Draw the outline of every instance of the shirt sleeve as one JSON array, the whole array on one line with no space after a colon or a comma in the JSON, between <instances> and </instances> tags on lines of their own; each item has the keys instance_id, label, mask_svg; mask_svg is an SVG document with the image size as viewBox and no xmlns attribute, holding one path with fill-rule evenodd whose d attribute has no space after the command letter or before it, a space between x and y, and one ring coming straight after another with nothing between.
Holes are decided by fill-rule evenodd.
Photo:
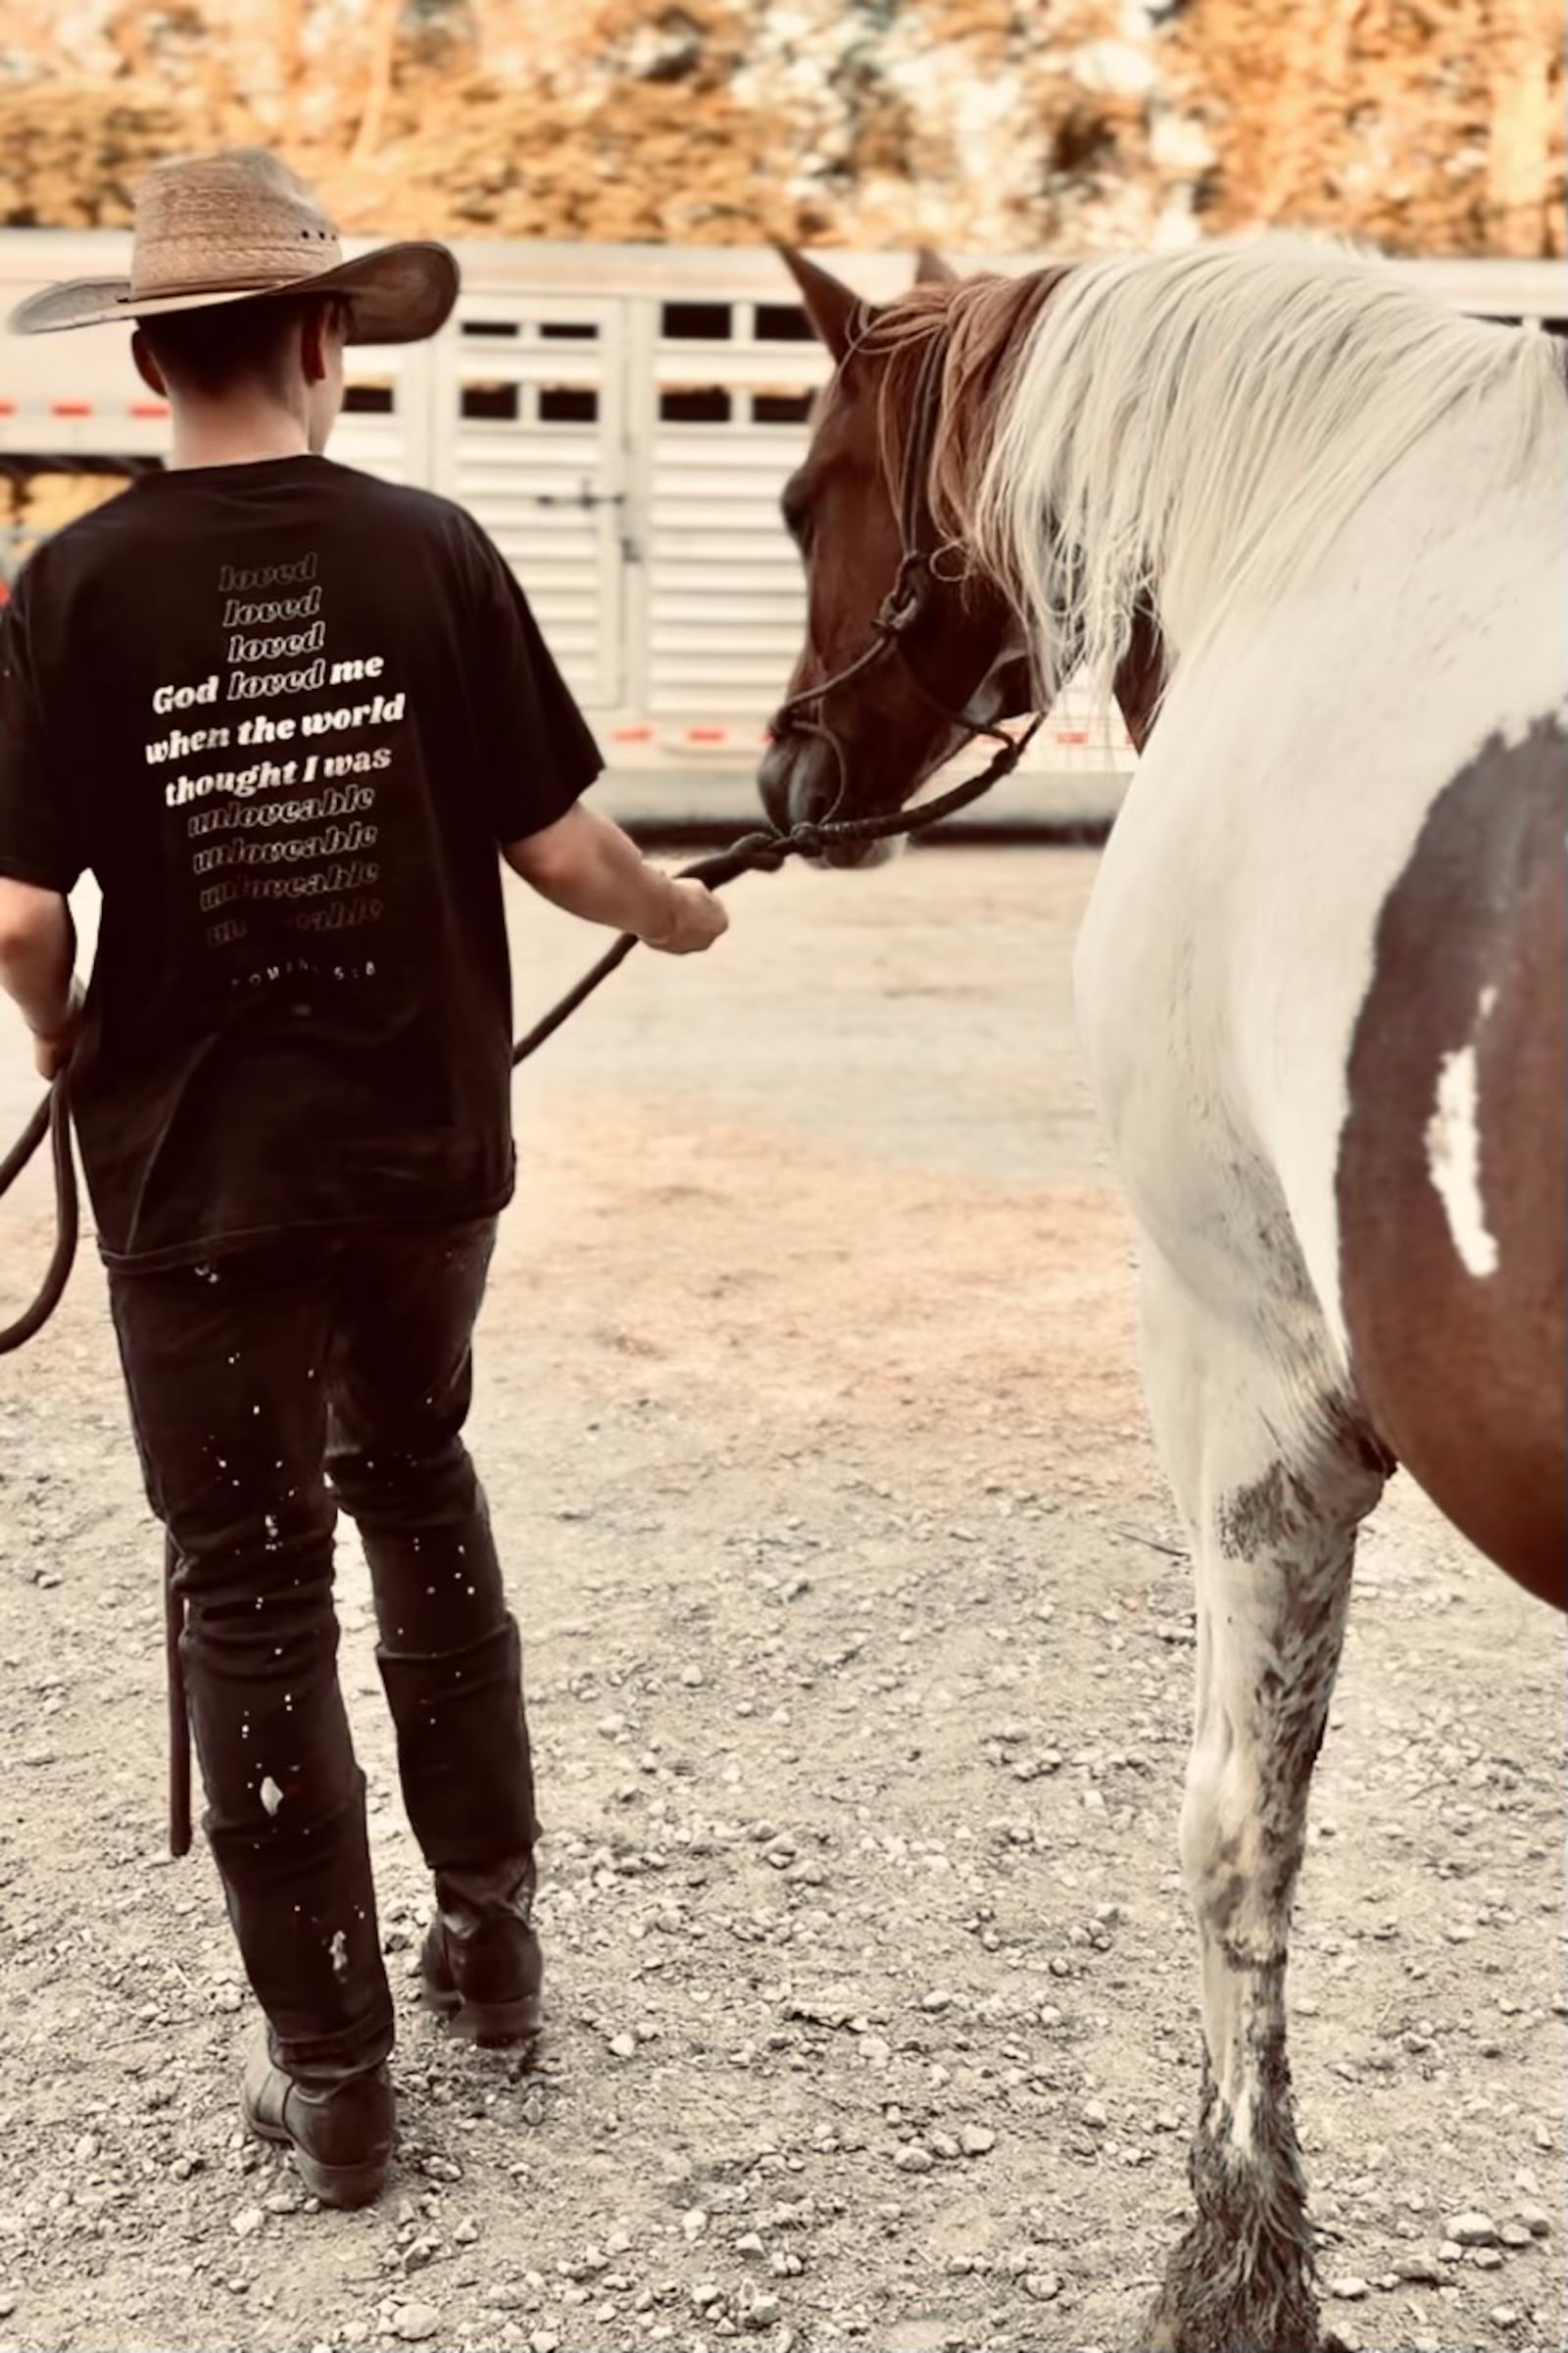
<instances>
[{"instance_id":1,"label":"shirt sleeve","mask_svg":"<svg viewBox=\"0 0 1568 2353\"><path fill-rule=\"evenodd\" d=\"M9 602L0 611L0 876L67 895L72 890L86 864L49 755L45 715L32 661L27 576L24 572Z\"/></svg>"},{"instance_id":2,"label":"shirt sleeve","mask_svg":"<svg viewBox=\"0 0 1568 2353\"><path fill-rule=\"evenodd\" d=\"M488 810L499 843L513 842L541 831L564 816L602 772L604 763L598 745L558 668L520 587L499 552L475 525L471 539L477 574L476 646L482 680Z\"/></svg>"}]
</instances>

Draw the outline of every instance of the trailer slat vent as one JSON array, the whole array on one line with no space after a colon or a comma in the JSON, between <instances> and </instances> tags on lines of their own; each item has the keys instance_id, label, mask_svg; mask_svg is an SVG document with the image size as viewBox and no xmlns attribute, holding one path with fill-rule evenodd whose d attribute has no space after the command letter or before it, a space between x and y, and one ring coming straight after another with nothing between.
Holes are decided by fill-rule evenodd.
<instances>
[{"instance_id":1,"label":"trailer slat vent","mask_svg":"<svg viewBox=\"0 0 1568 2353\"><path fill-rule=\"evenodd\" d=\"M758 392L753 396L753 420L760 424L792 425L808 422L811 413L813 396L809 391L782 393Z\"/></svg>"},{"instance_id":2,"label":"trailer slat vent","mask_svg":"<svg viewBox=\"0 0 1568 2353\"><path fill-rule=\"evenodd\" d=\"M469 382L461 387L460 415L466 419L492 421L516 421L519 416L519 386L514 382Z\"/></svg>"},{"instance_id":3,"label":"trailer slat vent","mask_svg":"<svg viewBox=\"0 0 1568 2353\"><path fill-rule=\"evenodd\" d=\"M772 342L810 343L814 338L814 332L804 309L797 305L758 304L755 316L755 332L757 341Z\"/></svg>"},{"instance_id":4,"label":"trailer slat vent","mask_svg":"<svg viewBox=\"0 0 1568 2353\"><path fill-rule=\"evenodd\" d=\"M660 417L666 422L709 424L729 422L732 413L732 399L728 390L720 386L666 388L660 396Z\"/></svg>"},{"instance_id":5,"label":"trailer slat vent","mask_svg":"<svg viewBox=\"0 0 1568 2353\"><path fill-rule=\"evenodd\" d=\"M662 305L662 334L668 340L729 341L733 335L733 315L731 306L726 303L675 302Z\"/></svg>"},{"instance_id":6,"label":"trailer slat vent","mask_svg":"<svg viewBox=\"0 0 1568 2353\"><path fill-rule=\"evenodd\" d=\"M599 414L599 395L591 386L540 386L538 397L538 416L541 423L591 423L597 421Z\"/></svg>"}]
</instances>

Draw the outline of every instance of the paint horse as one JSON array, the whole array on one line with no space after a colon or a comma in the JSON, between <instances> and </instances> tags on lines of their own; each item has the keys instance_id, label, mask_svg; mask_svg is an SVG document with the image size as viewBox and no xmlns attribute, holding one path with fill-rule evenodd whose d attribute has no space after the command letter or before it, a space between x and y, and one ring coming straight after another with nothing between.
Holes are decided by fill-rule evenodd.
<instances>
[{"instance_id":1,"label":"paint horse","mask_svg":"<svg viewBox=\"0 0 1568 2353\"><path fill-rule=\"evenodd\" d=\"M1159 1452L1190 1534L1198 1597L1197 1721L1181 1823L1181 1862L1200 1932L1204 2072L1189 2171L1197 2208L1140 2342L1188 2353L1300 2353L1319 2342L1309 2230L1287 2067L1286 1956L1309 1786L1342 1646L1356 1534L1397 1461L1491 1560L1559 1608L1564 1602L1567 989L1565 384L1552 338L1456 317L1371 265L1308 244L1271 241L917 288L876 313L804 256L785 255L836 368L783 508L808 573L808 633L760 780L779 825L894 809L967 737L1051 699L1074 672L1117 698L1142 757L1101 866L1075 957L1076 1007L1092 1082L1139 1228L1145 1390Z\"/></svg>"}]
</instances>

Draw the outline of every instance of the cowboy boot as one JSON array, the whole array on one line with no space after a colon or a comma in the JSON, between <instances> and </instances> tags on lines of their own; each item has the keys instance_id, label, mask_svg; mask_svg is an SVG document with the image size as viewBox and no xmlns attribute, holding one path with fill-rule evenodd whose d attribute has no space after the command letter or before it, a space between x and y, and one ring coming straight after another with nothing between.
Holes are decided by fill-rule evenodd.
<instances>
[{"instance_id":1,"label":"cowboy boot","mask_svg":"<svg viewBox=\"0 0 1568 2353\"><path fill-rule=\"evenodd\" d=\"M242 2086L242 2108L248 2130L267 2142L290 2147L306 2188L325 2206L353 2209L370 2204L379 2194L389 2171L395 2136L395 2095L385 2064L318 2087L298 2082L272 2060L264 2029L247 2060Z\"/></svg>"},{"instance_id":2,"label":"cowboy boot","mask_svg":"<svg viewBox=\"0 0 1568 2353\"><path fill-rule=\"evenodd\" d=\"M530 1917L537 1877L532 1857L514 1857L494 1866L442 1871L435 1876L436 1907L421 1952L422 1990L425 2006L482 2046L495 2047L531 2040L542 2024L542 1951Z\"/></svg>"}]
</instances>

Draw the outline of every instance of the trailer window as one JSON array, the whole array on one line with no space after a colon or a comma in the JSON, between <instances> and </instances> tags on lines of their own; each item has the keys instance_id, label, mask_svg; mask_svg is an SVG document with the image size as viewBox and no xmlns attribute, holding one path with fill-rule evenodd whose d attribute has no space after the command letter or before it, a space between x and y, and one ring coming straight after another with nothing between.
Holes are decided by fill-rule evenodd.
<instances>
[{"instance_id":1,"label":"trailer window","mask_svg":"<svg viewBox=\"0 0 1568 2353\"><path fill-rule=\"evenodd\" d=\"M730 393L722 386L668 388L662 393L660 403L660 419L668 422L710 424L730 422L733 405Z\"/></svg>"},{"instance_id":2,"label":"trailer window","mask_svg":"<svg viewBox=\"0 0 1568 2353\"><path fill-rule=\"evenodd\" d=\"M514 381L474 381L462 386L460 412L466 419L493 421L517 421L519 415L519 387Z\"/></svg>"},{"instance_id":3,"label":"trailer window","mask_svg":"<svg viewBox=\"0 0 1568 2353\"><path fill-rule=\"evenodd\" d=\"M538 416L540 423L592 423L598 420L599 401L597 392L588 386L540 386L538 397Z\"/></svg>"},{"instance_id":4,"label":"trailer window","mask_svg":"<svg viewBox=\"0 0 1568 2353\"><path fill-rule=\"evenodd\" d=\"M667 340L731 340L733 331L732 307L726 303L675 302L662 306L662 333Z\"/></svg>"},{"instance_id":5,"label":"trailer window","mask_svg":"<svg viewBox=\"0 0 1568 2353\"><path fill-rule=\"evenodd\" d=\"M466 319L461 325L461 334L469 337L498 338L505 337L515 338L519 332L519 323L516 319L497 320L488 320L477 319Z\"/></svg>"},{"instance_id":6,"label":"trailer window","mask_svg":"<svg viewBox=\"0 0 1568 2353\"><path fill-rule=\"evenodd\" d=\"M346 414L392 414L396 410L395 388L392 382L384 380L361 381L346 383L342 408Z\"/></svg>"},{"instance_id":7,"label":"trailer window","mask_svg":"<svg viewBox=\"0 0 1568 2353\"><path fill-rule=\"evenodd\" d=\"M542 339L562 341L574 340L585 341L598 339L600 332L599 323L589 321L542 321L538 330Z\"/></svg>"}]
</instances>

